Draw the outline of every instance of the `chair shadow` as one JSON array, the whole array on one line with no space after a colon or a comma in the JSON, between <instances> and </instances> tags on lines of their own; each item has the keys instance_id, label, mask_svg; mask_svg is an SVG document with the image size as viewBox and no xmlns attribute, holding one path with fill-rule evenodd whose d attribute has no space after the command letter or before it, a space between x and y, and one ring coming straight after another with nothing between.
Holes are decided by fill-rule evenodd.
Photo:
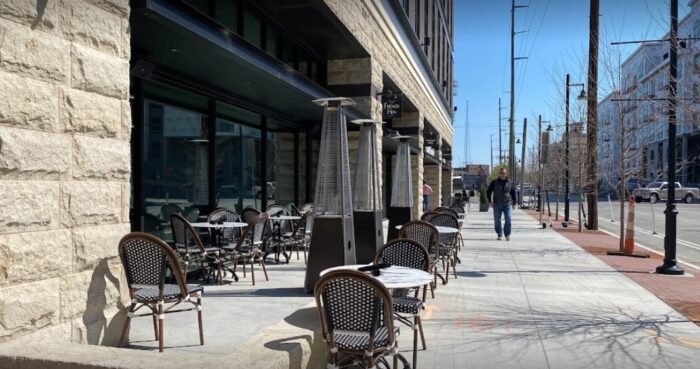
<instances>
[{"instance_id":1,"label":"chair shadow","mask_svg":"<svg viewBox=\"0 0 700 369\"><path fill-rule=\"evenodd\" d=\"M487 276L487 275L476 271L464 272L459 271L458 270L457 275L461 277L476 278L482 278Z\"/></svg>"},{"instance_id":2,"label":"chair shadow","mask_svg":"<svg viewBox=\"0 0 700 369\"><path fill-rule=\"evenodd\" d=\"M91 345L99 345L116 346L118 343L116 337L119 337L126 317L126 306L123 305L121 299L117 299L116 303L119 310L117 314L109 319L105 315L105 309L107 309L107 298L108 282L116 291L120 291L120 281L119 276L113 275L109 267L107 259L103 259L95 266L87 292L87 298L85 311L82 315L82 320L86 330L85 337L87 343Z\"/></svg>"},{"instance_id":3,"label":"chair shadow","mask_svg":"<svg viewBox=\"0 0 700 369\"><path fill-rule=\"evenodd\" d=\"M301 308L283 319L284 321L293 326L312 331L312 334L305 334L282 338L266 342L264 346L269 349L280 351L287 352L289 356L289 369L303 369L303 355L300 340L304 340L310 348L308 363L314 363L325 362L326 356L325 344L322 337L316 307Z\"/></svg>"},{"instance_id":4,"label":"chair shadow","mask_svg":"<svg viewBox=\"0 0 700 369\"><path fill-rule=\"evenodd\" d=\"M289 287L285 288L263 288L259 289L255 288L251 289L230 291L214 291L208 290L203 294L206 296L221 297L308 297L308 296L301 287Z\"/></svg>"}]
</instances>

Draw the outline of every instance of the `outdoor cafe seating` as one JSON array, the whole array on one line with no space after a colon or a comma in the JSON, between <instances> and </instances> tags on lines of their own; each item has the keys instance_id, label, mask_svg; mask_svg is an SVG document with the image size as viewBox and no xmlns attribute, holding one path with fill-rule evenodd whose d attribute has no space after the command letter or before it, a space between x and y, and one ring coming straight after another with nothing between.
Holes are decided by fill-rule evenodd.
<instances>
[{"instance_id":1,"label":"outdoor cafe seating","mask_svg":"<svg viewBox=\"0 0 700 369\"><path fill-rule=\"evenodd\" d=\"M327 368L335 368L346 367L350 364L360 365L366 368L374 368L377 363L381 363L388 368L387 357L393 356L393 369L397 367L398 356L397 337L399 329L394 326L393 311L393 300L387 288L380 282L367 274L352 270L338 270L328 272L319 279L314 290L315 298L319 314L323 339L327 342L329 351Z\"/></svg>"},{"instance_id":2,"label":"outdoor cafe seating","mask_svg":"<svg viewBox=\"0 0 700 369\"><path fill-rule=\"evenodd\" d=\"M165 328L165 314L177 312L196 310L199 328L199 337L200 345L204 345L204 339L202 323L202 304L201 300L203 289L202 285L187 284L185 272L180 268L180 263L176 254L170 246L153 235L137 232L133 232L123 237L119 244L119 255L125 271L131 301L118 346L122 346L127 339L132 318L136 316L152 316L155 339L159 341L159 351L163 352ZM175 309L181 304L191 304L191 308ZM144 307L150 311L143 314L134 314ZM175 283L165 283L169 276Z\"/></svg>"}]
</instances>

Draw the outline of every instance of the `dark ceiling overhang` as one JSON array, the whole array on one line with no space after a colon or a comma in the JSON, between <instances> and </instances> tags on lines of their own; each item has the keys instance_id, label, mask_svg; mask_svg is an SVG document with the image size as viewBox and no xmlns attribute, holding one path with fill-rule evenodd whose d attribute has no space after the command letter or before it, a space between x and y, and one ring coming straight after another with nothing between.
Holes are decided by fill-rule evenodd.
<instances>
[{"instance_id":1,"label":"dark ceiling overhang","mask_svg":"<svg viewBox=\"0 0 700 369\"><path fill-rule=\"evenodd\" d=\"M146 79L177 75L226 97L228 101L279 120L295 123L319 122L322 118L322 108L311 101L315 99L335 96L326 89L232 33L212 19L191 9L182 3L162 0L142 0L132 2L131 22L132 46L132 58L150 63L152 67L147 75L138 75ZM347 110L348 119L363 118L359 112L352 108Z\"/></svg>"}]
</instances>

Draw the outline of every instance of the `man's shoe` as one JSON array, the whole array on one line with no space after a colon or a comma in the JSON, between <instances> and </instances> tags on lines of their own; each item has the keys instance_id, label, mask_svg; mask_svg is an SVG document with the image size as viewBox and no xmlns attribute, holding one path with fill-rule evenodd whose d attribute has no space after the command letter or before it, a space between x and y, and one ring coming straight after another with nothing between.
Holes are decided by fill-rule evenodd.
<instances>
[{"instance_id":1,"label":"man's shoe","mask_svg":"<svg viewBox=\"0 0 700 369\"><path fill-rule=\"evenodd\" d=\"M502 240L502 236L498 236L497 239L498 240Z\"/></svg>"},{"instance_id":2,"label":"man's shoe","mask_svg":"<svg viewBox=\"0 0 700 369\"><path fill-rule=\"evenodd\" d=\"M509 241L510 241L510 236L506 236L506 240Z\"/></svg>"}]
</instances>

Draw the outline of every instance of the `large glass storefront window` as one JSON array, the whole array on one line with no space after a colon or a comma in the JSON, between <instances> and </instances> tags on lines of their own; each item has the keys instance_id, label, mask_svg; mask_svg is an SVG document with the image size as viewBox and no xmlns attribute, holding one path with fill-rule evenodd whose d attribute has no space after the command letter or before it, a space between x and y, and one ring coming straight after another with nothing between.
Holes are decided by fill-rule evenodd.
<instances>
[{"instance_id":1,"label":"large glass storefront window","mask_svg":"<svg viewBox=\"0 0 700 369\"><path fill-rule=\"evenodd\" d=\"M208 162L207 120L205 115L197 112L153 101L146 100L144 108L144 129L142 167L144 231L157 233L162 238L168 240L172 237L168 231L170 213L177 212L196 220L200 212L208 208L209 199Z\"/></svg>"},{"instance_id":2,"label":"large glass storefront window","mask_svg":"<svg viewBox=\"0 0 700 369\"><path fill-rule=\"evenodd\" d=\"M218 205L235 211L239 213L247 207L261 208L263 196L262 179L262 169L260 157L261 143L261 130L236 123L226 119L218 118L216 122L216 177Z\"/></svg>"}]
</instances>

